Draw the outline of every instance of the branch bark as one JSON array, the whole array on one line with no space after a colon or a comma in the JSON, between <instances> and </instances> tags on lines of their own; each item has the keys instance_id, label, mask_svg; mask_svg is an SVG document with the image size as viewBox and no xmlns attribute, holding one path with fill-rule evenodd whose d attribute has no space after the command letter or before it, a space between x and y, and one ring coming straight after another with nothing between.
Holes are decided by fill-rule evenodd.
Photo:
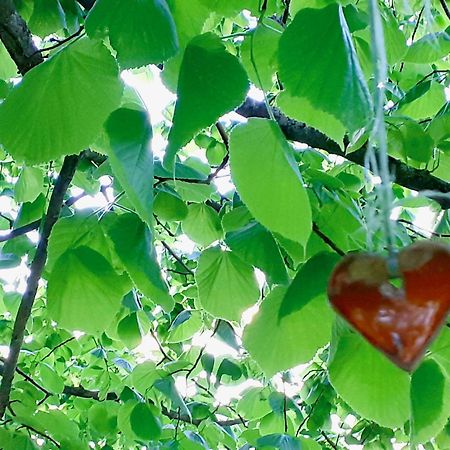
<instances>
[{"instance_id":1,"label":"branch bark","mask_svg":"<svg viewBox=\"0 0 450 450\"><path fill-rule=\"evenodd\" d=\"M16 369L19 356L23 343L25 329L32 310L40 279L46 262L48 242L52 229L59 217L63 203L65 194L75 172L79 157L71 155L66 157L51 196L46 216L43 225L41 235L35 255L30 268L30 274L27 281L27 285L20 304L14 324L9 350L9 354L5 361L2 380L0 387L0 419L2 418L9 403L10 393L14 376Z\"/></svg>"},{"instance_id":2,"label":"branch bark","mask_svg":"<svg viewBox=\"0 0 450 450\"><path fill-rule=\"evenodd\" d=\"M290 118L283 114L276 106L273 110L274 115L283 132L288 140L294 141L306 144L314 148L325 150L329 153L343 157L359 165L364 166L365 158L367 147L365 146L355 152L347 154L342 150L338 144L321 132L303 123ZM444 209L450 209L450 197L441 195L450 193L450 184L432 175L429 171L417 169L411 167L394 158L389 157L390 170L393 176L393 181L402 186L417 191L427 191L427 196L436 201ZM247 118L253 117L269 118L268 112L264 103L248 98L235 112ZM433 195L430 191L435 191L437 195Z\"/></svg>"},{"instance_id":3,"label":"branch bark","mask_svg":"<svg viewBox=\"0 0 450 450\"><path fill-rule=\"evenodd\" d=\"M12 0L2 0L0 3L0 38L14 62L15 62L20 73L23 75L31 69L43 61L43 58L33 42L31 34L25 22L18 13Z\"/></svg>"}]
</instances>

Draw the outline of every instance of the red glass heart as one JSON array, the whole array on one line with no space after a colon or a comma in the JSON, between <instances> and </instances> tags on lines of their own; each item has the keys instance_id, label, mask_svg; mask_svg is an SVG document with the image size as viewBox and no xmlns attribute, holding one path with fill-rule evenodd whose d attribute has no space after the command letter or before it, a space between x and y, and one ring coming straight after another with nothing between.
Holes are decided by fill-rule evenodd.
<instances>
[{"instance_id":1,"label":"red glass heart","mask_svg":"<svg viewBox=\"0 0 450 450\"><path fill-rule=\"evenodd\" d=\"M398 276L403 287L396 287L391 283L387 259L379 255L364 253L347 255L336 267L329 281L328 295L333 308L374 346L380 350L397 365L403 369L410 371L417 365L428 346L446 320L450 309L450 247L444 244L426 241L422 241L405 248L397 256Z\"/></svg>"}]
</instances>

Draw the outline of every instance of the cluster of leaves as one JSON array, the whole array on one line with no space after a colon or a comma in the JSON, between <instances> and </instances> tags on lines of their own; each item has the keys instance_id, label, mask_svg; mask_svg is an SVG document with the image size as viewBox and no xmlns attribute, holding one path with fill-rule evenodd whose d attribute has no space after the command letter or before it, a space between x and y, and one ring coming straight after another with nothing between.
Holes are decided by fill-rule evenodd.
<instances>
[{"instance_id":1,"label":"cluster of leaves","mask_svg":"<svg viewBox=\"0 0 450 450\"><path fill-rule=\"evenodd\" d=\"M92 6L73 0L15 0L16 7L47 58L17 81L17 67L0 43L0 103L1 198L8 207L1 216L1 269L22 268L42 250L27 232L40 228L65 155L82 154L59 218L50 235L47 259L30 318L0 436L0 449L158 449L341 449L357 443L367 449L392 449L395 442L425 443L427 449L450 449L450 330L445 328L418 369L411 376L395 367L336 317L325 299L329 272L344 253L366 249L368 240L378 250L384 242L374 215L375 186L363 167L324 152L323 138L345 155L364 151L372 116L373 64L367 1L343 0L97 0ZM389 71L386 87L386 117L390 156L444 185L450 181L450 112L444 90L448 83L450 36L442 3L400 2L380 4ZM414 195L399 183L393 188L399 221L394 226L398 246L406 245L424 233L414 225L415 208L428 207L435 235L445 239L450 230L450 217L435 201ZM178 98L164 113L165 119L152 127L141 97L121 80L121 70L151 76L150 65L158 65L163 82ZM242 105L251 85L265 92L265 101L280 117L291 116L290 126L312 133L318 143L300 146L288 141L273 117L237 120L235 115L224 116ZM8 347L23 288L23 276L2 290L0 309L0 342ZM76 209L77 200L99 193L106 197L106 206L95 209ZM150 150L153 135L168 140L163 161L153 157ZM227 402L222 399L225 388L245 383L250 387ZM234 188L225 193L217 187L229 167ZM251 321L243 313L252 306L255 314ZM213 351L221 343L227 345L222 353Z\"/></svg>"}]
</instances>

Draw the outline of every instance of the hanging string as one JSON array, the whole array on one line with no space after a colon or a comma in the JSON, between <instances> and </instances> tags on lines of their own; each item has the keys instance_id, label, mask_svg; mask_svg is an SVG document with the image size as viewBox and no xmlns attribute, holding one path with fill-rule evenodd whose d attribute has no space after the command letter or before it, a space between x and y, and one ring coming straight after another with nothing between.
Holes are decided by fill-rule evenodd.
<instances>
[{"instance_id":1,"label":"hanging string","mask_svg":"<svg viewBox=\"0 0 450 450\"><path fill-rule=\"evenodd\" d=\"M384 117L385 83L387 79L388 68L385 49L383 28L377 0L369 0L369 11L371 30L371 43L373 54L373 59L375 82L374 107L374 115L373 124L369 141L369 153L377 149L378 163L374 168L381 179L381 183L378 187L380 201L381 217L384 234L388 251L390 255L394 254L394 233L390 216L393 199L389 169L389 164L386 131Z\"/></svg>"},{"instance_id":2,"label":"hanging string","mask_svg":"<svg viewBox=\"0 0 450 450\"><path fill-rule=\"evenodd\" d=\"M272 121L276 122L275 117L267 96L256 62L254 54L254 37L259 27L264 25L263 24L267 8L267 0L264 0L261 4L261 0L260 0L259 5L260 14L257 23L257 25L250 35L250 59L259 87L263 94L264 101L269 117Z\"/></svg>"}]
</instances>

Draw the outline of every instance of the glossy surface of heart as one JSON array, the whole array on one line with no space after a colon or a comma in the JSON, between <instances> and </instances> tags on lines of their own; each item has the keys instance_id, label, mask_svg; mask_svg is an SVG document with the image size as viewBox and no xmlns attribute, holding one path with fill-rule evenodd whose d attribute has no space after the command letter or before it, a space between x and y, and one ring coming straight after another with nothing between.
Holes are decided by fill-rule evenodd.
<instances>
[{"instance_id":1,"label":"glossy surface of heart","mask_svg":"<svg viewBox=\"0 0 450 450\"><path fill-rule=\"evenodd\" d=\"M384 353L398 366L409 371L415 368L429 345L445 321L450 310L450 245L424 241L413 244L399 253L395 262L397 266L398 278L390 281L387 259L374 254L365 253L348 255L336 267L331 277L328 288L328 296L333 307L342 316L373 345Z\"/></svg>"}]
</instances>

